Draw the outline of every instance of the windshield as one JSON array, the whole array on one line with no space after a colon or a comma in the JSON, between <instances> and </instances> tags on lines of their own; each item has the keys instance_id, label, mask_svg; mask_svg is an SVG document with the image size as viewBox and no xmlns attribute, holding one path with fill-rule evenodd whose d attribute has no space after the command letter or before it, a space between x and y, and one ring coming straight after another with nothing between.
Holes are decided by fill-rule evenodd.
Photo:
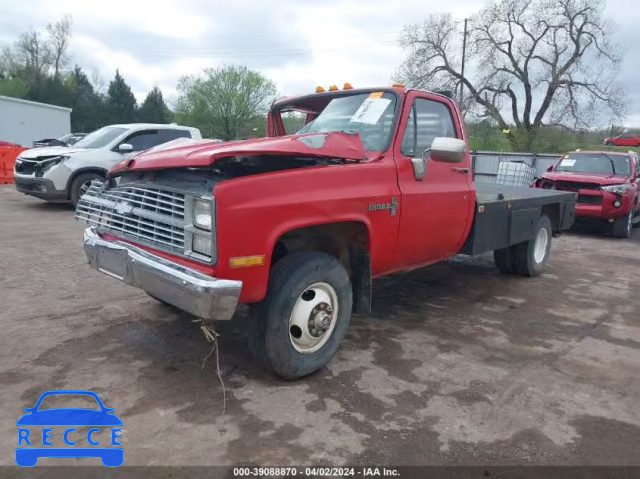
<instances>
[{"instance_id":1,"label":"windshield","mask_svg":"<svg viewBox=\"0 0 640 479\"><path fill-rule=\"evenodd\" d=\"M366 151L382 151L387 149L390 142L395 115L396 98L394 94L386 92L373 92L340 97L332 99L318 117L297 132L301 134L306 133L339 132L358 133Z\"/></svg>"},{"instance_id":2,"label":"windshield","mask_svg":"<svg viewBox=\"0 0 640 479\"><path fill-rule=\"evenodd\" d=\"M630 174L630 168L629 157L625 155L608 154L600 153L572 153L564 156L554 170L557 171L610 174L625 175Z\"/></svg>"},{"instance_id":3,"label":"windshield","mask_svg":"<svg viewBox=\"0 0 640 479\"><path fill-rule=\"evenodd\" d=\"M100 129L89 134L74 144L74 147L83 148L102 148L109 144L120 135L127 131L127 128L109 126Z\"/></svg>"}]
</instances>

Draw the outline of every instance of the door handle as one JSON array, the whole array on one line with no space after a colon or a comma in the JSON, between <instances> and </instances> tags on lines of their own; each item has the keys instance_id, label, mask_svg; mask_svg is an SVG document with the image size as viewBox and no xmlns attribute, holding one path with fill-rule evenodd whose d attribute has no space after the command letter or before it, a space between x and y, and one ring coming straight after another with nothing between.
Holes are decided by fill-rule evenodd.
<instances>
[{"instance_id":1,"label":"door handle","mask_svg":"<svg viewBox=\"0 0 640 479\"><path fill-rule=\"evenodd\" d=\"M465 174L469 172L469 168L465 167L453 167L452 169L453 171Z\"/></svg>"}]
</instances>

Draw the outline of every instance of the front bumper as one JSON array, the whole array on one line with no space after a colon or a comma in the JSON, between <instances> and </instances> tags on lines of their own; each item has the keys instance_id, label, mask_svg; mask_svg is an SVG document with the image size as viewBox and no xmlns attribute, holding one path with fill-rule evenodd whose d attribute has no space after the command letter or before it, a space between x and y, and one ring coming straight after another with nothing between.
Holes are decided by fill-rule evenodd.
<instances>
[{"instance_id":1,"label":"front bumper","mask_svg":"<svg viewBox=\"0 0 640 479\"><path fill-rule=\"evenodd\" d=\"M242 281L218 279L172 262L125 242L104 240L92 226L84 231L84 248L91 267L135 287L142 289L152 296L200 318L220 320L230 320L235 312L242 286Z\"/></svg>"},{"instance_id":2,"label":"front bumper","mask_svg":"<svg viewBox=\"0 0 640 479\"><path fill-rule=\"evenodd\" d=\"M632 210L632 199L630 194L621 195L617 195L613 193L596 190L580 190L576 207L576 218L611 220L624 216ZM620 206L615 206L617 201Z\"/></svg>"},{"instance_id":3,"label":"front bumper","mask_svg":"<svg viewBox=\"0 0 640 479\"><path fill-rule=\"evenodd\" d=\"M22 175L14 173L14 182L17 190L22 193L42 199L50 201L68 201L68 196L66 190L57 190L54 184L51 180L46 178Z\"/></svg>"}]
</instances>

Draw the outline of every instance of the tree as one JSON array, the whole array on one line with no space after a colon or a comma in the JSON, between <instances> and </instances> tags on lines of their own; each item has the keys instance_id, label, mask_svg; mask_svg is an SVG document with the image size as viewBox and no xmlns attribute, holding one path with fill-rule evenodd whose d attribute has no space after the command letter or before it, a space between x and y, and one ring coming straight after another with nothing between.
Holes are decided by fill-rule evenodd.
<instances>
[{"instance_id":1,"label":"tree","mask_svg":"<svg viewBox=\"0 0 640 479\"><path fill-rule=\"evenodd\" d=\"M138 121L152 123L169 123L171 116L171 112L164 101L162 93L158 87L156 86L149 92L138 111Z\"/></svg>"},{"instance_id":2,"label":"tree","mask_svg":"<svg viewBox=\"0 0 640 479\"><path fill-rule=\"evenodd\" d=\"M0 74L0 96L6 96L16 98L23 98L28 94L28 89L24 82L18 77L6 77L2 74Z\"/></svg>"},{"instance_id":3,"label":"tree","mask_svg":"<svg viewBox=\"0 0 640 479\"><path fill-rule=\"evenodd\" d=\"M53 24L49 23L46 27L48 33L46 47L48 50L49 59L53 68L53 74L54 78L58 78L61 70L67 66L70 60L69 51L71 37L72 19L70 15L64 15L61 20Z\"/></svg>"},{"instance_id":4,"label":"tree","mask_svg":"<svg viewBox=\"0 0 640 479\"><path fill-rule=\"evenodd\" d=\"M230 65L214 69L206 69L201 76L187 76L180 79L178 86L179 96L176 103L177 109L177 117L181 123L192 124L199 127L206 132L211 132L212 136L226 140L238 139L244 128L257 117L265 114L276 95L276 85L260 73L243 66Z\"/></svg>"},{"instance_id":5,"label":"tree","mask_svg":"<svg viewBox=\"0 0 640 479\"><path fill-rule=\"evenodd\" d=\"M136 115L137 103L131 89L117 69L114 80L111 81L108 88L106 105L108 110L110 123L128 123L136 121Z\"/></svg>"},{"instance_id":6,"label":"tree","mask_svg":"<svg viewBox=\"0 0 640 479\"><path fill-rule=\"evenodd\" d=\"M471 18L465 74L461 72L461 38L459 27L450 14L433 14L423 24L405 27L401 42L409 54L397 75L412 86L436 89L455 89L462 86L467 94L462 100L464 108L477 112L481 118L491 118L500 129L511 129L507 137L513 149L532 150L542 125L554 125L566 128L590 127L605 111L617 116L623 115L622 90L615 81L621 62L619 47L609 39L616 26L602 17L603 0L502 0L488 3L477 15Z\"/></svg>"}]
</instances>

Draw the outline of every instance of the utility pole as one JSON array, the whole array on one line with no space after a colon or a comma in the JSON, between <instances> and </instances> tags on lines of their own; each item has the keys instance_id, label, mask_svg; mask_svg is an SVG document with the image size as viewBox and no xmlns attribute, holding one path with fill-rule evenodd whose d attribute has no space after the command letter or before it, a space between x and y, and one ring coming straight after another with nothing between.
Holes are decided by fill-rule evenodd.
<instances>
[{"instance_id":1,"label":"utility pole","mask_svg":"<svg viewBox=\"0 0 640 479\"><path fill-rule=\"evenodd\" d=\"M463 101L463 97L464 81L463 83L465 67L466 45L468 31L467 30L467 24L468 20L466 17L464 21L463 45L462 55L461 74L462 78L460 82L460 104L461 106Z\"/></svg>"}]
</instances>

